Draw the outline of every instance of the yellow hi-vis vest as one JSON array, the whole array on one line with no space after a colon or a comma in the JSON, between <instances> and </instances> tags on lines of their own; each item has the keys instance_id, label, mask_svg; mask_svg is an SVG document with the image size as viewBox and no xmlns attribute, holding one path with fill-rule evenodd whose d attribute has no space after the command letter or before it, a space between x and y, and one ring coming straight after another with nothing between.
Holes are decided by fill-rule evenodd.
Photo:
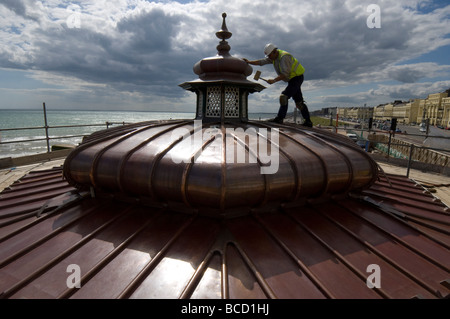
<instances>
[{"instance_id":1,"label":"yellow hi-vis vest","mask_svg":"<svg viewBox=\"0 0 450 319\"><path fill-rule=\"evenodd\" d=\"M279 54L278 58L275 60L273 62L274 67L277 72L277 73L281 74L281 66L280 68L281 60L282 58L287 55L291 58L292 64L291 69L289 75L289 80L293 78L294 77L302 75L305 71L305 68L299 63L297 59L293 57L290 53L287 52L282 50L278 50Z\"/></svg>"}]
</instances>

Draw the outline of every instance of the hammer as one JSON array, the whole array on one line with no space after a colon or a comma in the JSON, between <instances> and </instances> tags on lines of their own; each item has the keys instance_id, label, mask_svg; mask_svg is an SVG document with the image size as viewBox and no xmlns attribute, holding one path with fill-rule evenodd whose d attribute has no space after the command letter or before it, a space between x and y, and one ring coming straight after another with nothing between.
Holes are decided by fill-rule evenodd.
<instances>
[{"instance_id":1,"label":"hammer","mask_svg":"<svg viewBox=\"0 0 450 319\"><path fill-rule=\"evenodd\" d=\"M260 77L261 73L261 71L256 71L255 75L254 76L254 80L258 80L261 79L267 82L268 84L268 80L264 79L265 78Z\"/></svg>"}]
</instances>

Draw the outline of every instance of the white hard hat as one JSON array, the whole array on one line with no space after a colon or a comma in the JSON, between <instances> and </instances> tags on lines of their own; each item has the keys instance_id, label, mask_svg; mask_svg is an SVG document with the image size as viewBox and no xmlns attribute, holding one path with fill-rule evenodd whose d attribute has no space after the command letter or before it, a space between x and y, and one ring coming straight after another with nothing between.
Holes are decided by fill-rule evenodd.
<instances>
[{"instance_id":1,"label":"white hard hat","mask_svg":"<svg viewBox=\"0 0 450 319\"><path fill-rule=\"evenodd\" d=\"M275 49L277 48L274 44L270 43L268 45L267 43L264 49L264 54L267 56Z\"/></svg>"}]
</instances>

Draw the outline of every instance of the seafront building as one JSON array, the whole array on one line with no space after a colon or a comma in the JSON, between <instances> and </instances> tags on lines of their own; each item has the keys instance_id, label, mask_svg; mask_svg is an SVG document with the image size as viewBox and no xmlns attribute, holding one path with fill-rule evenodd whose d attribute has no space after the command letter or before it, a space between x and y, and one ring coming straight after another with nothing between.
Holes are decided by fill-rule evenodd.
<instances>
[{"instance_id":1,"label":"seafront building","mask_svg":"<svg viewBox=\"0 0 450 319\"><path fill-rule=\"evenodd\" d=\"M448 115L447 113L447 118L444 118L444 114L442 106L442 99L448 97L448 93L447 92L441 93L430 94L426 100L421 105L419 109L419 116L423 116L421 120L430 119L430 125L447 126L449 121Z\"/></svg>"},{"instance_id":2,"label":"seafront building","mask_svg":"<svg viewBox=\"0 0 450 319\"><path fill-rule=\"evenodd\" d=\"M430 125L438 126L446 128L450 128L450 100L448 89L446 92L430 94L426 99L413 99L409 101L403 101L397 100L393 102L379 105L374 107L340 107L323 109L317 113L332 115L337 113L341 119L365 120L371 118L376 121L387 121L396 118L398 123L405 124L411 124L415 123L419 124L429 119Z\"/></svg>"},{"instance_id":3,"label":"seafront building","mask_svg":"<svg viewBox=\"0 0 450 319\"><path fill-rule=\"evenodd\" d=\"M443 99L442 97L442 102L441 106L443 110L443 118L446 119L447 119L447 126L445 127L450 127L450 97L444 97Z\"/></svg>"}]
</instances>

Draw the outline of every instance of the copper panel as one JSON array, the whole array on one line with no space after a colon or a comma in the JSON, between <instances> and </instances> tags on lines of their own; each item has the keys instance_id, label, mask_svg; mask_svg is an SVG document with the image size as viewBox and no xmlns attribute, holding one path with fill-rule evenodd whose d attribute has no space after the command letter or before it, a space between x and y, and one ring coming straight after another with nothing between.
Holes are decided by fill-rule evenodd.
<instances>
[{"instance_id":1,"label":"copper panel","mask_svg":"<svg viewBox=\"0 0 450 319\"><path fill-rule=\"evenodd\" d=\"M92 198L87 194L71 191L57 195L47 201L50 205L45 209L35 209L30 216L29 203L22 203L19 189L16 203L12 207L17 213L12 219L0 214L0 289L2 298L336 298L441 298L449 296L450 290L446 282L450 277L450 259L448 227L450 218L444 206L410 180L388 175L392 186L382 193L388 182L384 177L373 185L376 195L372 195L372 187L362 192L353 192L349 197L296 207L224 220L193 214L181 214L165 208L153 208L136 202L132 204L109 198ZM381 266L381 288L368 289L366 266L372 263ZM81 267L81 288L67 287L67 267L74 264ZM408 188L414 194L407 205L398 205L405 200ZM5 195L14 197L17 182ZM415 214L410 215L409 208L421 205ZM39 193L45 196L45 187L39 186ZM60 182L60 175L54 177L55 184ZM0 206L4 193L0 193ZM381 201L389 196L389 201Z\"/></svg>"}]
</instances>

